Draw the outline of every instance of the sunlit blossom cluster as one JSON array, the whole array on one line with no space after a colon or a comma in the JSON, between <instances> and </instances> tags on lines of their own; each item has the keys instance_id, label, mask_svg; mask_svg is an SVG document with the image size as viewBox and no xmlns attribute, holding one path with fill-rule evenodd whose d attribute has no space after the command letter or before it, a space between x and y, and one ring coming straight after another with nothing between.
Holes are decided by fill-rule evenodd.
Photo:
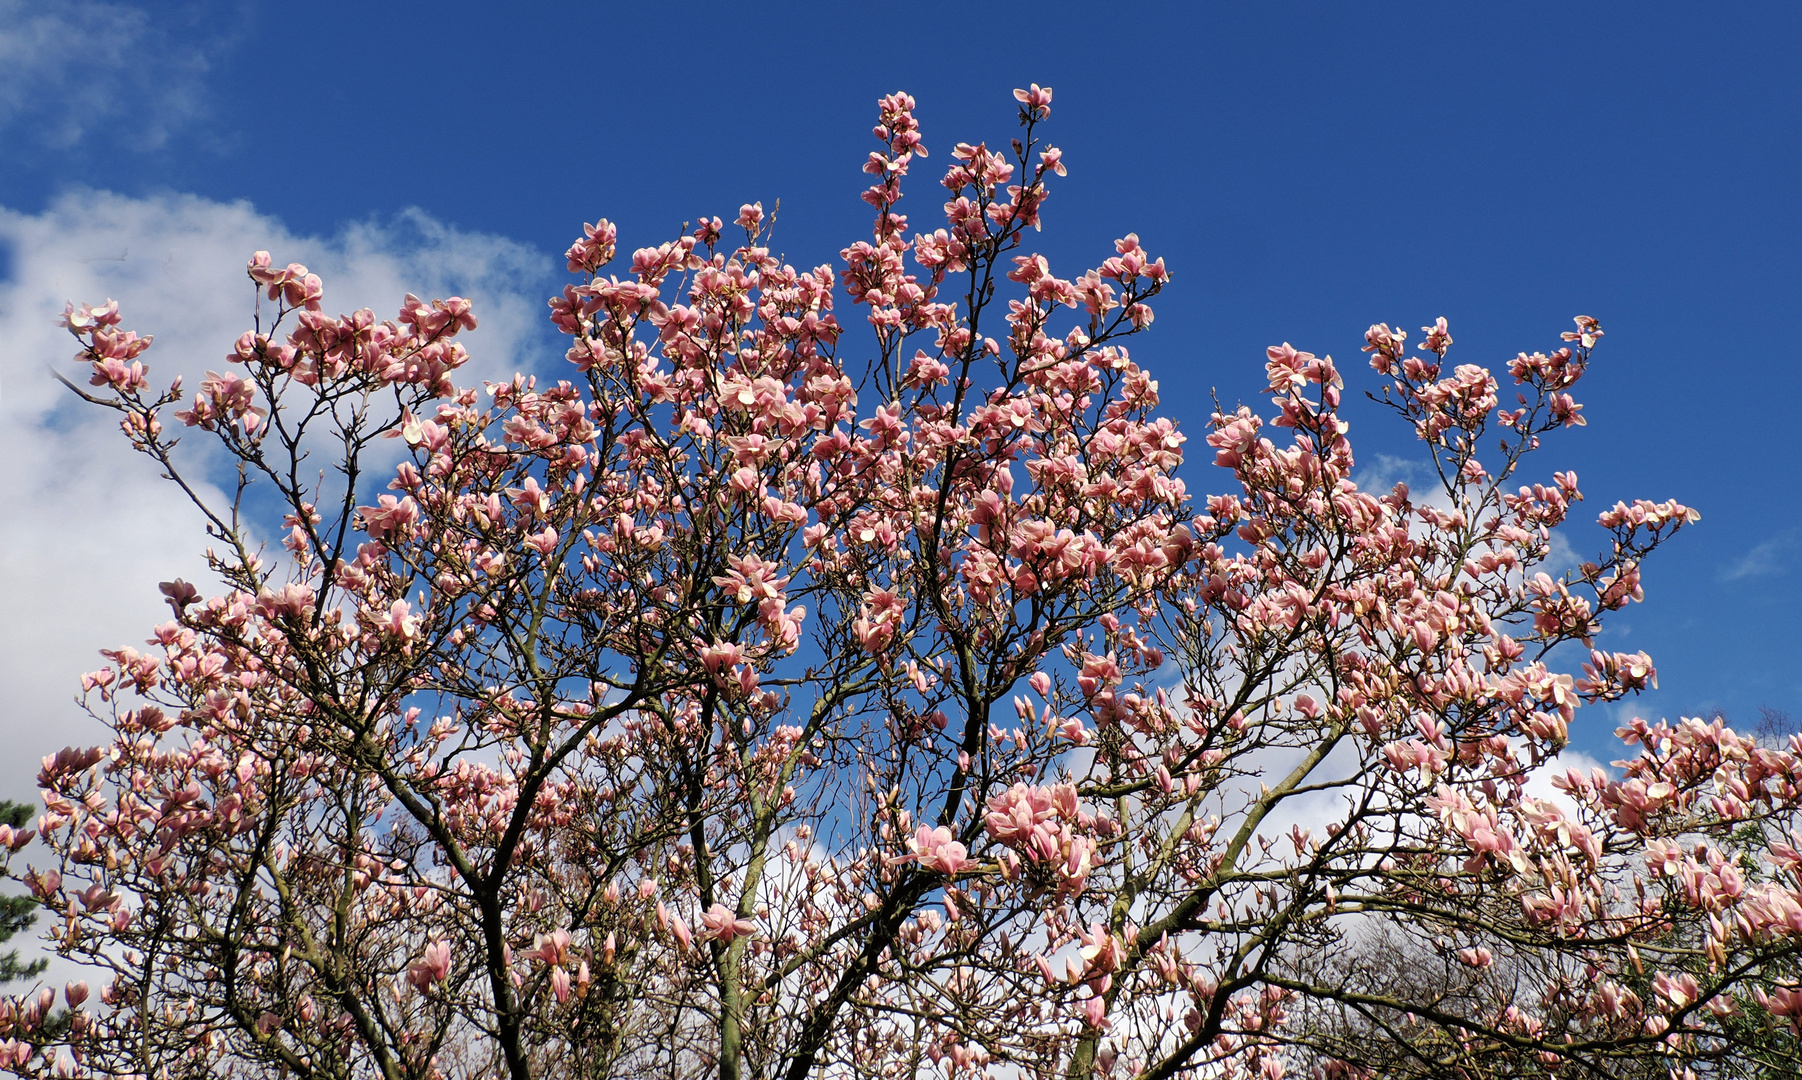
<instances>
[{"instance_id":1,"label":"sunlit blossom cluster","mask_svg":"<svg viewBox=\"0 0 1802 1080\"><path fill-rule=\"evenodd\" d=\"M1565 1076L1649 1062L1679 1078L1722 1059L1794 1062L1802 1019L1801 742L1772 746L1714 722L1632 723L1618 771L1558 771L1556 800L1528 793L1589 707L1656 685L1651 658L1597 646L1604 618L1644 597L1646 558L1699 515L1676 502L1620 501L1596 519L1605 550L1562 573L1551 546L1584 497L1572 472L1536 473L1542 440L1586 422L1572 394L1603 331L1586 316L1552 353L1522 353L1501 371L1450 362L1450 326L1366 331L1375 397L1417 435L1443 483L1426 493L1358 487L1340 364L1285 343L1266 352L1261 405L1220 405L1196 461L1126 339L1147 330L1171 272L1130 233L1068 277L1028 245L1068 164L1042 137L1052 90L1017 90L1019 135L949 150L942 206L900 211L910 172L929 156L911 96L883 97L866 170L872 229L830 264L798 269L772 253L761 202L627 254L609 220L583 226L548 318L569 340L558 373L461 386L475 305L459 296L331 317L319 276L254 254L255 321L194 393L156 388L116 305L68 307L88 389L206 515L216 584L164 583L172 617L83 679L84 699L114 740L45 759L37 829L0 831L9 872L47 905L53 946L99 975L0 1002L0 1062L22 1075L533 1077L582 1063L596 1076L1434 1076L1501 1060ZM235 467L216 506L175 434L214 440Z\"/></svg>"}]
</instances>

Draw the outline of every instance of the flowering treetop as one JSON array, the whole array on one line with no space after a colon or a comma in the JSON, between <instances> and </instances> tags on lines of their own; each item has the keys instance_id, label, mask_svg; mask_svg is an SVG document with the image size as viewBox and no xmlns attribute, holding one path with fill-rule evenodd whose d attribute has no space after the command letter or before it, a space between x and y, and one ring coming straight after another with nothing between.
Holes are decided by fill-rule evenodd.
<instances>
[{"instance_id":1,"label":"flowering treetop","mask_svg":"<svg viewBox=\"0 0 1802 1080\"><path fill-rule=\"evenodd\" d=\"M86 983L66 988L66 1024L48 990L6 1006L0 1051L22 1074L543 1075L860 1075L1440 1075L1497 1060L1553 1071L1793 1057L1800 866L1790 845L1800 747L1763 747L1718 725L1636 726L1643 753L1616 776L1565 776L1562 803L1529 796L1527 777L1555 759L1578 707L1631 694L1656 678L1648 657L1591 648L1605 614L1641 597L1640 562L1697 515L1678 503L1624 502L1600 516L1611 550L1554 576L1549 543L1581 495L1572 473L1522 482L1543 437L1585 421L1571 394L1602 331L1584 317L1559 349L1513 360L1514 403L1481 366L1448 367L1446 321L1427 327L1420 356L1385 324L1365 336L1384 399L1421 439L1441 482L1432 494L1358 489L1337 364L1284 344L1266 357L1273 413L1220 409L1206 440L1227 492L1195 499L1178 473L1186 443L1124 339L1146 330L1169 272L1129 233L1093 268L1066 278L1026 245L1064 158L1041 139L1052 91L1018 90L1020 135L1004 148L957 143L945 173L944 226L918 232L898 209L910 168L927 152L907 94L882 98L868 172L873 228L829 265L800 270L772 256L759 203L620 260L613 224L586 225L549 318L569 339L565 377L459 386L470 302L406 298L396 319L327 315L319 277L256 254L257 318L196 393L155 389L115 305L68 309L98 401L206 514L219 593L166 583L173 618L83 682L114 743L45 761L47 864L22 874L56 915L56 948L107 973L93 1009ZM225 506L207 502L175 449L177 436L212 439L239 468ZM1412 970L1346 969L1344 958L1378 942ZM1579 675L1557 663L1573 643L1589 656Z\"/></svg>"}]
</instances>

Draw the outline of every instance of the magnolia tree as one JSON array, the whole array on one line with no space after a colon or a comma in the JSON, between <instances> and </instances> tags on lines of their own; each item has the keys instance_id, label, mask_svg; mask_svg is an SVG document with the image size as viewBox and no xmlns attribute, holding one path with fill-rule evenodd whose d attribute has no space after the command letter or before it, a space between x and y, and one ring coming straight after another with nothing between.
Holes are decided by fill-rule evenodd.
<instances>
[{"instance_id":1,"label":"magnolia tree","mask_svg":"<svg viewBox=\"0 0 1802 1080\"><path fill-rule=\"evenodd\" d=\"M1021 134L1007 147L959 144L949 153L943 226L915 233L897 209L909 169L927 155L906 94L883 98L869 172L874 234L810 271L772 257L760 206L634 254L614 275L615 227L587 226L550 319L570 338L565 378L459 386L470 304L407 298L397 318L327 314L318 277L255 255L256 321L194 395L154 388L115 305L69 309L96 401L206 516L217 588L165 583L173 617L83 680L87 704L115 739L45 760L40 844L9 867L49 909L51 945L99 975L11 1000L0 1017L0 1056L18 1074L89 1076L671 1077L1599 1075L1780 1070L1796 1063L1802 858L1787 837L1802 778L1802 741L1772 749L1715 724L1634 725L1619 773L1559 774L1560 798L1533 798L1579 705L1629 695L1655 678L1647 657L1586 650L1605 613L1640 597L1640 560L1697 515L1676 503L1620 503L1600 516L1613 544L1595 561L1552 576L1551 537L1580 495L1569 472L1521 486L1541 436L1584 420L1571 394L1602 331L1585 317L1561 348L1512 360L1513 402L1482 367L1446 367L1446 323L1429 327L1418 356L1386 325L1366 335L1380 393L1438 469L1429 493L1359 490L1333 360L1273 347L1266 367L1275 413L1220 410L1207 437L1225 494L1193 500L1176 474L1185 438L1156 412L1157 386L1121 343L1147 328L1167 271L1129 235L1095 268L1064 278L1027 246L1062 160L1041 138L1051 92L1019 90Z\"/></svg>"}]
</instances>

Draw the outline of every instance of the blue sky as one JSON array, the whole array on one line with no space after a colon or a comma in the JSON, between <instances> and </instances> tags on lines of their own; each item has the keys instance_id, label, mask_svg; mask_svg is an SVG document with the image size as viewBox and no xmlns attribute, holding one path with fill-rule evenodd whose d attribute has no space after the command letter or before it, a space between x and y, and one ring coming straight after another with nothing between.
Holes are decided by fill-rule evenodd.
<instances>
[{"instance_id":1,"label":"blue sky","mask_svg":"<svg viewBox=\"0 0 1802 1080\"><path fill-rule=\"evenodd\" d=\"M36 613L4 629L9 684L0 731L23 733L34 756L62 745L69 683L101 646L134 640L158 617L153 582L191 565L198 532L149 494L114 440L49 393L41 369L68 349L42 326L52 303L118 294L144 328L164 334L161 363L203 369L235 334L243 304L214 295L255 246L328 270L328 295L390 309L402 290L459 287L493 303L477 347L498 371L557 355L536 314L582 221L611 217L626 249L667 239L682 222L781 199L776 245L798 264L827 261L868 225L859 173L880 93L914 93L929 148L1011 135L1013 88L1034 81L1056 89L1050 133L1071 169L1047 206L1046 252L1066 271L1098 262L1112 237L1135 230L1175 275L1137 355L1160 378L1168 411L1198 436L1214 389L1228 402L1257 394L1264 345L1282 341L1340 357L1358 388L1363 327L1451 320L1457 361L1495 365L1522 349L1551 348L1573 314L1595 314L1609 331L1581 396L1591 423L1544 454L1541 469L1576 468L1595 512L1622 497L1680 498L1705 516L1646 569L1648 600L1613 622L1608 647L1652 652L1663 690L1631 711L1754 719L1761 704L1802 714L1801 421L1789 399L1802 299L1796 178L1802 163L1802 7L1793 4L1679 5L947 5L614 5L0 3L0 451L13 458L0 528L0 584ZM1419 455L1409 439L1364 407L1353 412L1361 460L1396 474ZM1579 717L1576 743L1603 756L1616 713L1597 709ZM1219 486L1199 456L1187 473L1194 490ZM1598 535L1575 531L1580 554Z\"/></svg>"}]
</instances>

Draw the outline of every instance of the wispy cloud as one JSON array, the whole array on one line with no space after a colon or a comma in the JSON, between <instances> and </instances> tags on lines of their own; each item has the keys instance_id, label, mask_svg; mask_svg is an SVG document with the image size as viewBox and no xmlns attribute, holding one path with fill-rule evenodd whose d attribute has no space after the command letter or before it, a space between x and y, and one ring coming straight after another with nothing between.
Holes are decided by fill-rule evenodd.
<instances>
[{"instance_id":1,"label":"wispy cloud","mask_svg":"<svg viewBox=\"0 0 1802 1080\"><path fill-rule=\"evenodd\" d=\"M1802 546L1802 530L1791 529L1777 534L1757 544L1743 555L1727 563L1718 572L1719 579L1725 583L1749 578L1775 576L1785 573L1798 554L1798 548Z\"/></svg>"},{"instance_id":2,"label":"wispy cloud","mask_svg":"<svg viewBox=\"0 0 1802 1080\"><path fill-rule=\"evenodd\" d=\"M80 672L101 666L97 649L139 644L168 615L155 586L176 576L207 583L199 516L169 491L148 462L130 452L106 411L84 406L48 376L47 364L75 376L74 343L56 323L65 299L92 302L118 298L130 328L157 335L147 357L157 384L181 373L191 386L207 368L219 368L232 341L248 324L253 291L242 270L249 252L268 248L280 262L303 261L325 278L327 308L346 311L367 305L390 317L406 290L433 297L459 293L474 299L483 324L470 338L469 380L505 377L531 357L544 324L542 302L554 260L505 238L461 232L414 211L394 221L356 224L329 238L297 236L249 205L170 195L142 199L76 190L35 215L0 210L0 245L9 249L11 278L0 283L0 462L0 591L8 612L0 631L0 796L30 796L38 758L68 744L93 742L105 735L72 704Z\"/></svg>"},{"instance_id":3,"label":"wispy cloud","mask_svg":"<svg viewBox=\"0 0 1802 1080\"><path fill-rule=\"evenodd\" d=\"M1527 778L1525 789L1528 796L1556 805L1569 817L1575 819L1581 816L1579 807L1567 794L1556 787L1553 780L1571 770L1587 776L1600 768L1605 774L1613 775L1614 770L1593 756L1579 750L1567 748L1532 771ZM1623 748L1622 757L1629 756Z\"/></svg>"},{"instance_id":4,"label":"wispy cloud","mask_svg":"<svg viewBox=\"0 0 1802 1080\"><path fill-rule=\"evenodd\" d=\"M1376 453L1369 455L1361 455L1354 479L1362 489L1376 493L1385 493L1397 483L1406 483L1411 489L1420 488L1434 495L1440 486L1439 479L1429 462L1385 453Z\"/></svg>"},{"instance_id":5,"label":"wispy cloud","mask_svg":"<svg viewBox=\"0 0 1802 1080\"><path fill-rule=\"evenodd\" d=\"M1423 459L1411 459L1378 452L1363 459L1353 475L1361 489L1374 494L1385 494L1398 483L1408 484L1411 498L1418 504L1445 510L1453 509L1453 502L1431 462ZM1553 531L1550 537L1546 561L1538 567L1550 573L1562 574L1578 566L1581 558L1567 536L1562 531Z\"/></svg>"},{"instance_id":6,"label":"wispy cloud","mask_svg":"<svg viewBox=\"0 0 1802 1080\"><path fill-rule=\"evenodd\" d=\"M187 26L172 34L168 24L183 21L183 7L175 2L152 9L94 0L66 0L51 4L20 0L0 0L0 128L13 154L30 145L64 151L86 142L104 141L110 146L152 150L164 144L172 133L202 117L206 110L203 80L209 68L209 53L228 44L233 29L211 22L201 34Z\"/></svg>"}]
</instances>

